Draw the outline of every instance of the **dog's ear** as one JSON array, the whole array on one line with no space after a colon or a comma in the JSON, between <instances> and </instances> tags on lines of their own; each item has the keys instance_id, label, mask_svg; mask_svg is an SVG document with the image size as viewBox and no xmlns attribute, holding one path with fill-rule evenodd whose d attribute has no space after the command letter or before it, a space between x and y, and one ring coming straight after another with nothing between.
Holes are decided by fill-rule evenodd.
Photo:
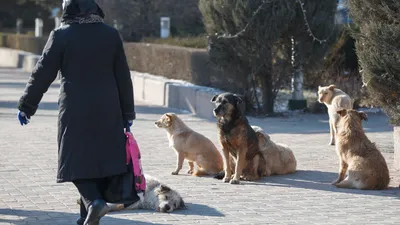
<instances>
[{"instance_id":1,"label":"dog's ear","mask_svg":"<svg viewBox=\"0 0 400 225\"><path fill-rule=\"evenodd\" d=\"M243 114L245 114L246 108L246 107L245 103L243 99L244 99L244 96L241 95L241 96L235 94L234 97L235 95L235 102L236 100L235 104L236 108Z\"/></svg>"},{"instance_id":2,"label":"dog's ear","mask_svg":"<svg viewBox=\"0 0 400 225\"><path fill-rule=\"evenodd\" d=\"M335 85L330 85L328 88L328 89L333 91L336 87Z\"/></svg>"},{"instance_id":3,"label":"dog's ear","mask_svg":"<svg viewBox=\"0 0 400 225\"><path fill-rule=\"evenodd\" d=\"M320 84L318 87L318 90L322 89L321 88Z\"/></svg>"},{"instance_id":4,"label":"dog's ear","mask_svg":"<svg viewBox=\"0 0 400 225\"><path fill-rule=\"evenodd\" d=\"M234 94L236 102L237 107L238 106L243 103L243 99L238 95Z\"/></svg>"},{"instance_id":5,"label":"dog's ear","mask_svg":"<svg viewBox=\"0 0 400 225\"><path fill-rule=\"evenodd\" d=\"M164 193L171 191L171 189L167 186L163 184L161 184L160 189L161 192Z\"/></svg>"},{"instance_id":6,"label":"dog's ear","mask_svg":"<svg viewBox=\"0 0 400 225\"><path fill-rule=\"evenodd\" d=\"M347 110L345 109L340 109L342 110L338 110L337 113L338 114L342 117L343 117L347 114Z\"/></svg>"},{"instance_id":7,"label":"dog's ear","mask_svg":"<svg viewBox=\"0 0 400 225\"><path fill-rule=\"evenodd\" d=\"M187 207L184 201L182 200L184 199L181 199L179 207L179 209L187 209Z\"/></svg>"},{"instance_id":8,"label":"dog's ear","mask_svg":"<svg viewBox=\"0 0 400 225\"><path fill-rule=\"evenodd\" d=\"M368 121L368 117L366 113L362 111L358 111L358 113L362 120Z\"/></svg>"},{"instance_id":9,"label":"dog's ear","mask_svg":"<svg viewBox=\"0 0 400 225\"><path fill-rule=\"evenodd\" d=\"M171 121L173 116L171 113L167 113L165 114L168 121Z\"/></svg>"},{"instance_id":10,"label":"dog's ear","mask_svg":"<svg viewBox=\"0 0 400 225\"><path fill-rule=\"evenodd\" d=\"M217 94L218 95L214 95L210 101L210 102L214 103L219 95Z\"/></svg>"},{"instance_id":11,"label":"dog's ear","mask_svg":"<svg viewBox=\"0 0 400 225\"><path fill-rule=\"evenodd\" d=\"M270 136L264 132L263 135L266 142L269 142L270 140Z\"/></svg>"}]
</instances>

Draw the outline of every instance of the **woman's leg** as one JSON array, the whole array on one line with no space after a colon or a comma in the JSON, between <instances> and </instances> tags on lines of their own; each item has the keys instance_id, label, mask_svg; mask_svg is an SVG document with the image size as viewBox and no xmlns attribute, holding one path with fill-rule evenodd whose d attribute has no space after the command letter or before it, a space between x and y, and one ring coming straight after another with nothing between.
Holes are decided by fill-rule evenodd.
<instances>
[{"instance_id":1,"label":"woman's leg","mask_svg":"<svg viewBox=\"0 0 400 225\"><path fill-rule=\"evenodd\" d=\"M98 199L102 199L102 196L98 188L98 179L85 179L83 180L77 180L73 181L74 184L78 190L81 196L82 203L84 203L85 207L88 208L88 207L94 200Z\"/></svg>"},{"instance_id":2,"label":"woman's leg","mask_svg":"<svg viewBox=\"0 0 400 225\"><path fill-rule=\"evenodd\" d=\"M92 225L99 224L99 220L108 212L108 208L102 196L101 191L98 186L102 183L102 179L86 179L84 180L78 180L72 181L77 188L81 196L81 206L80 210L81 218L77 220L77 224Z\"/></svg>"}]
</instances>

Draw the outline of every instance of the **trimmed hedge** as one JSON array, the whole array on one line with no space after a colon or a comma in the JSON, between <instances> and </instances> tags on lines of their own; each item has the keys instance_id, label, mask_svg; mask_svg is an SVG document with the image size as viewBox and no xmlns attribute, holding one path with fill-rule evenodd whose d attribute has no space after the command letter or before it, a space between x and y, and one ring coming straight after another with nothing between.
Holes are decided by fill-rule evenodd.
<instances>
[{"instance_id":1,"label":"trimmed hedge","mask_svg":"<svg viewBox=\"0 0 400 225\"><path fill-rule=\"evenodd\" d=\"M0 33L0 47L4 47L22 50L25 51L40 55L47 41L47 37L42 37L40 38L28 35L20 34L10 34Z\"/></svg>"},{"instance_id":2,"label":"trimmed hedge","mask_svg":"<svg viewBox=\"0 0 400 225\"><path fill-rule=\"evenodd\" d=\"M245 88L245 77L232 71L220 71L215 65L210 62L208 54L206 50L202 49L186 48L182 47L156 44L142 43L125 43L124 47L127 55L130 70L164 76L170 79L178 79L187 81L199 85L217 88L224 90L235 92L242 92Z\"/></svg>"},{"instance_id":3,"label":"trimmed hedge","mask_svg":"<svg viewBox=\"0 0 400 225\"><path fill-rule=\"evenodd\" d=\"M215 65L210 62L206 49L184 48L184 47L144 43L125 43L124 46L130 69L135 71L157 75L161 75L171 79L185 80L194 84L216 88L228 91L242 93L246 88L246 77L233 71L221 71ZM47 41L47 37L38 38L26 35L6 34L0 33L0 47L12 48L30 52L40 55Z\"/></svg>"}]
</instances>

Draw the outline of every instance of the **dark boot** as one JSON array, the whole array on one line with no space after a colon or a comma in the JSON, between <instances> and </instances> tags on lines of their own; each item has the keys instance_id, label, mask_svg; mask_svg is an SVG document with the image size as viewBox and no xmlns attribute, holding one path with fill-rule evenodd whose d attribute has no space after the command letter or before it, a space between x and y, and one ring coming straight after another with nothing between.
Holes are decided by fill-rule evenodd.
<instances>
[{"instance_id":1,"label":"dark boot","mask_svg":"<svg viewBox=\"0 0 400 225\"><path fill-rule=\"evenodd\" d=\"M84 205L83 201L81 197L78 201L78 203L80 206L80 218L78 218L77 223L77 225L83 225L88 213L85 207L85 203Z\"/></svg>"},{"instance_id":2,"label":"dark boot","mask_svg":"<svg viewBox=\"0 0 400 225\"><path fill-rule=\"evenodd\" d=\"M80 217L79 219L78 217L77 223L76 221L77 225L83 225L86 218Z\"/></svg>"},{"instance_id":3,"label":"dark boot","mask_svg":"<svg viewBox=\"0 0 400 225\"><path fill-rule=\"evenodd\" d=\"M100 223L99 224L100 219L104 216L109 212L109 208L104 200L98 199L97 199L90 204L87 210L88 213L86 219L83 224L84 225L99 225Z\"/></svg>"}]
</instances>

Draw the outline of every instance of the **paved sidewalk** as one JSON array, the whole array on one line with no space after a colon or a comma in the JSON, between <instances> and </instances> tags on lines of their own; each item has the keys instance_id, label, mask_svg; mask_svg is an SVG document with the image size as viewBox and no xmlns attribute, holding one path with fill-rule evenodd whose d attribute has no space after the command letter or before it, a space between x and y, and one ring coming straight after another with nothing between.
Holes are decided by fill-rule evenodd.
<instances>
[{"instance_id":1,"label":"paved sidewalk","mask_svg":"<svg viewBox=\"0 0 400 225\"><path fill-rule=\"evenodd\" d=\"M197 178L182 174L187 168L186 162L181 175L176 176L170 175L175 166L175 153L169 148L165 131L154 127L154 122L162 114L170 111L179 113L189 126L207 136L218 145L215 122L200 119L176 110L146 105L137 103L137 119L134 123L133 131L139 143L143 156L143 164L145 172L158 178L180 192L189 209L166 214L149 211L126 211L110 214L102 220L102 224L109 225L140 224L301 224L400 224L400 189L396 188L400 183L400 172L393 170L393 145L392 128L386 124L387 118L380 114L369 114L369 121L364 123L368 135L381 149L390 167L392 180L391 189L383 191L362 191L338 189L329 184L337 177L338 161L334 148L327 145L329 140L327 115L300 115L295 118L250 119L251 123L263 127L276 142L286 143L293 149L298 162L298 171L293 175L268 177L258 182L245 182L237 186L223 183L211 178ZM74 224L78 214L78 207L75 203L78 196L77 192L71 184L56 184L57 151L56 142L57 98L59 85L55 83L45 95L39 110L27 127L21 127L16 118L16 105L29 75L13 69L0 69L0 224L28 224L32 225L53 224Z\"/></svg>"}]
</instances>

